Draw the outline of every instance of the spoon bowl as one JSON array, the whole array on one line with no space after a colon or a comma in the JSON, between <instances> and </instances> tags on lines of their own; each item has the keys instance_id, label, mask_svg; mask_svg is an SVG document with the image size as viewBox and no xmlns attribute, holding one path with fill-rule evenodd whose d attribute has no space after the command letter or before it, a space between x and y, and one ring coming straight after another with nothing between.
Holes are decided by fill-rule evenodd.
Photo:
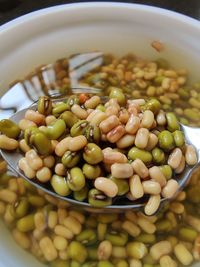
<instances>
[{"instance_id":1,"label":"spoon bowl","mask_svg":"<svg viewBox=\"0 0 200 267\"><path fill-rule=\"evenodd\" d=\"M23 178L28 182L37 188L52 196L57 198L68 202L72 205L83 209L88 211L99 212L99 210L106 213L113 212L122 212L129 209L138 210L144 211L143 210L147 199L145 197L141 199L137 200L133 202L127 198L120 198L114 199L112 205L101 208L92 207L89 203L85 202L78 201L69 196L64 197L54 192L50 184L51 183L42 183L35 179L30 179L25 176L23 172L19 169L18 164L19 160L23 157L23 154L18 150L10 152L5 150L0 150L2 156L14 173ZM185 141L189 144L193 145L196 149L198 158L197 164L193 166L186 166L184 170L181 174L176 174L176 179L179 185L179 188L176 194L182 190L186 186L193 171L197 168L199 164L200 152L200 144L199 140L200 132L200 128L196 128L190 127L180 124L181 129L185 136ZM36 110L37 104L33 104L32 106L17 112L10 117L10 119L17 124L23 118L25 114L28 109ZM171 199L161 198L160 207L159 209ZM59 102L67 98L65 97L57 99L51 99L55 102ZM79 92L79 88L77 88L75 92ZM103 100L106 98L102 96Z\"/></svg>"}]
</instances>

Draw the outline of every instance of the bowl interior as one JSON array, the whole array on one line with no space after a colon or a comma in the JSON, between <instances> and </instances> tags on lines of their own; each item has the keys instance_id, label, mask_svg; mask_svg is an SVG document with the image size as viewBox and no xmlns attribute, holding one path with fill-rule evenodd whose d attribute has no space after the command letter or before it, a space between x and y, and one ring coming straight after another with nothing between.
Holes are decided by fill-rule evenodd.
<instances>
[{"instance_id":1,"label":"bowl interior","mask_svg":"<svg viewBox=\"0 0 200 267\"><path fill-rule=\"evenodd\" d=\"M0 28L1 49L0 56L0 69L1 77L0 81L1 95L7 90L11 81L23 77L37 66L41 64L54 62L56 59L67 56L74 53L98 50L105 52L110 52L120 55L131 52L142 57L152 59L160 57L165 58L171 62L175 67L187 67L191 75L191 79L197 79L199 72L200 50L200 37L199 33L200 29L200 24L194 20L178 14L160 9L145 6L124 4L104 3L88 3L86 4L79 4L60 6L40 11L23 17L7 24ZM0 267L20 267L25 266L34 267L38 267L42 266L30 255L20 249L15 244L7 230L0 224L0 233L1 237L0 248ZM155 40L162 42L164 46L164 50L160 53L153 49L151 43Z\"/></svg>"}]
</instances>

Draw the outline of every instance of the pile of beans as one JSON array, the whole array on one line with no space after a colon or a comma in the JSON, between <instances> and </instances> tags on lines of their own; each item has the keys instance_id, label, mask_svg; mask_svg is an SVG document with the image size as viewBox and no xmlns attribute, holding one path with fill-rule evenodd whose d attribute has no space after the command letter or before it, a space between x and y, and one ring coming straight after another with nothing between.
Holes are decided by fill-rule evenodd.
<instances>
[{"instance_id":1,"label":"pile of beans","mask_svg":"<svg viewBox=\"0 0 200 267\"><path fill-rule=\"evenodd\" d=\"M88 213L76 210L67 203L59 200L42 192L37 190L31 185L21 178L17 178L8 173L2 173L0 176L0 215L10 230L16 242L24 249L29 251L41 261L53 267L167 267L190 266L195 261L200 261L200 176L198 171L193 175L189 185L186 190L178 194L175 200L164 207L162 211L156 215L152 216L146 216L140 212L127 211L123 214L103 214ZM1 162L0 167L1 171L6 168L5 162Z\"/></svg>"},{"instance_id":2,"label":"pile of beans","mask_svg":"<svg viewBox=\"0 0 200 267\"><path fill-rule=\"evenodd\" d=\"M190 266L196 261L200 261L200 169L193 174L189 184L177 197L154 216L146 216L142 213L138 212L127 211L123 214L94 214L76 210L67 203L54 198L37 190L21 178L16 179L10 172L6 173L6 162L0 161L0 214L3 220L10 230L16 242L24 249L29 251L42 262L52 267L175 267ZM160 101L165 112L174 112L179 118L182 123L191 125L200 126L200 107L198 103L200 99L200 87L199 83L192 85L187 84L187 73L185 69L175 70L164 60L147 61L132 55L129 55L119 59L113 56L105 55L103 61L103 65L86 74L78 81L86 86L101 88L104 95L109 95L113 87L119 87L129 98L142 99L156 98ZM65 59L55 62L54 67L58 86L61 92L69 92L70 85L69 64L70 59ZM44 93L48 93L50 88L45 84L41 70L37 69L34 74L39 76ZM48 167L54 164L52 156L47 156L43 164L51 163ZM19 145L26 151L27 144L22 140ZM14 128L14 136L9 137L15 139L18 134L18 128ZM166 173L172 178L169 167ZM10 147L12 148L17 144L14 140ZM32 73L26 79L31 81ZM120 190L127 186L124 182ZM82 201L81 194L76 198Z\"/></svg>"},{"instance_id":3,"label":"pile of beans","mask_svg":"<svg viewBox=\"0 0 200 267\"><path fill-rule=\"evenodd\" d=\"M102 89L104 95L109 95L111 86L121 88L124 93L135 99L154 97L158 99L162 104L162 108L165 110L174 112L179 118L181 123L200 126L200 103L200 83L198 82L192 84L188 82L188 71L185 69L174 69L166 59L159 58L151 61L144 59L133 54L129 54L119 58L110 54L102 54L102 58L101 62L98 66L94 64L93 69L89 68L89 72L85 72L85 67L82 71L82 63L86 64L92 58L91 53L82 55L86 59L85 63L81 61L80 68L73 70L69 67L74 64L71 64L71 60L75 59L78 63L79 58L78 55L73 57L60 59L51 66L51 72L55 73L56 80L52 83L48 82L48 84L44 78L48 75L49 65L38 68L36 70L26 77L25 81L29 80L32 85L35 77L39 79L40 86L45 94L53 93L57 88L62 93L70 93L70 88L72 85L72 80L76 81L76 85L86 87L94 87ZM48 79L52 81L52 76ZM23 86L27 86L25 82Z\"/></svg>"},{"instance_id":4,"label":"pile of beans","mask_svg":"<svg viewBox=\"0 0 200 267\"><path fill-rule=\"evenodd\" d=\"M51 99L45 96L39 98L36 110L26 110L24 118L20 120L18 125L9 120L0 120L0 129L3 134L0 137L0 147L11 151L19 146L26 156L19 160L19 167L29 179L37 179L43 183L50 183L54 191L61 196L67 196L73 193L74 198L81 201L87 200L92 206L99 207L110 205L119 197L125 196L132 201L149 196L144 210L147 215L152 215L159 207L161 197L172 198L178 190L178 182L173 178L173 173L178 174L184 171L186 164L193 165L197 162L196 152L193 146L185 144L184 136L180 129L179 123L175 115L171 112L164 112L159 101L155 99L145 101L144 99L128 100L120 89L113 87L109 96L109 100L104 104L99 96L90 96L83 94L70 96L66 101L53 103Z\"/></svg>"}]
</instances>

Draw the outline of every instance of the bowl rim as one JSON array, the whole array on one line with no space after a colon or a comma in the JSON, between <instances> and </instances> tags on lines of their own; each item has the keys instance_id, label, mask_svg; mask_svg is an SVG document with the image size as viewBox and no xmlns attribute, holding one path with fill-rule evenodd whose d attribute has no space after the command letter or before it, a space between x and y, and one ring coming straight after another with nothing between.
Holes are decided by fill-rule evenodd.
<instances>
[{"instance_id":1,"label":"bowl rim","mask_svg":"<svg viewBox=\"0 0 200 267\"><path fill-rule=\"evenodd\" d=\"M187 15L174 11L164 8L150 5L142 4L129 3L119 2L112 2L94 1L96 2L65 3L67 4L56 5L44 8L34 11L28 13L20 16L5 23L0 26L0 33L11 30L15 27L25 22L29 22L38 18L44 16L51 14L55 14L65 10L69 11L72 10L81 10L97 8L104 8L127 9L135 11L140 11L149 13L158 14L167 18L175 20L177 22L186 24L197 29L200 29L200 21Z\"/></svg>"}]
</instances>

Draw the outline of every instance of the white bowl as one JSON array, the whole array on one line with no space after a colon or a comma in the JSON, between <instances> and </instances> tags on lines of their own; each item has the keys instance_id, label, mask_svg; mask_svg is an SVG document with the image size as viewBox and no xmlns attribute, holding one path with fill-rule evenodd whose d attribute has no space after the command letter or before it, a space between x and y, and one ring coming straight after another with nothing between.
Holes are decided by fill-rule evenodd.
<instances>
[{"instance_id":1,"label":"white bowl","mask_svg":"<svg viewBox=\"0 0 200 267\"><path fill-rule=\"evenodd\" d=\"M142 5L119 3L107 3L94 2L92 3L85 3L71 4L53 7L34 12L14 20L0 27L0 81L1 95L7 90L10 82L18 78L22 77L34 68L42 63L50 63L61 57L65 56L78 52L84 52L94 50L100 50L117 54L123 54L128 52L132 52L143 57L152 58L162 57L168 59L174 66L187 67L191 74L192 79L197 79L199 73L200 51L200 22L186 16L158 8ZM38 263L33 257L21 249L15 244L6 228L0 222L0 267L39 267L44 265ZM165 49L160 54L153 49L150 44L154 40L159 40L164 43Z\"/></svg>"}]
</instances>

